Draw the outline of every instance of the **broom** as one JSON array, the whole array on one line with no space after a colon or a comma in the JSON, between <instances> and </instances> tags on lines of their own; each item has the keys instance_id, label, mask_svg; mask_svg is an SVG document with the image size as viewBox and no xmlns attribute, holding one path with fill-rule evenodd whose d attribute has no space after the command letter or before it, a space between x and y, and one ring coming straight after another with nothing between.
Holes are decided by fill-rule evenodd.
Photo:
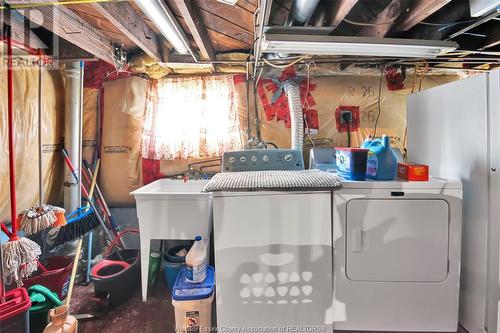
<instances>
[{"instance_id":1,"label":"broom","mask_svg":"<svg viewBox=\"0 0 500 333\"><path fill-rule=\"evenodd\" d=\"M11 27L4 23L4 35L7 39L7 44L8 66L7 70L8 102L8 110L7 108L8 118L7 120L8 126L9 164L10 188L10 203L12 231L8 241L2 245L3 256L2 261L4 270L3 275L4 280L8 283L14 281L18 286L22 286L22 279L27 277L37 270L37 259L41 254L41 250L38 244L26 238L18 237L17 233L18 229L17 220L17 214L15 184L15 156L13 116L13 79L12 56L12 46ZM10 17L10 10L5 11Z\"/></svg>"},{"instance_id":2,"label":"broom","mask_svg":"<svg viewBox=\"0 0 500 333\"><path fill-rule=\"evenodd\" d=\"M69 307L72 295L74 285L75 281L78 263L79 260L83 242L83 238L80 238L78 242L75 254L72 271L71 273L68 291L67 295L66 304ZM88 209L92 209L93 213L97 214L91 206L92 204L91 200L92 200L94 190L96 183L97 176L99 169L99 163L97 163L94 173L94 177L92 182L90 186L87 198L88 200L86 208ZM87 221L95 225L102 225L99 220L95 220L98 222L92 221ZM79 183L80 181L73 172L73 174ZM71 225L72 223L68 224ZM106 228L105 226L102 227ZM61 228L67 228L66 227Z\"/></svg>"},{"instance_id":3,"label":"broom","mask_svg":"<svg viewBox=\"0 0 500 333\"><path fill-rule=\"evenodd\" d=\"M39 232L47 228L61 226L66 224L65 211L63 208L43 204L43 195L42 158L42 69L43 53L40 52L38 79L38 162L39 202L38 206L32 207L18 215L18 224L21 230L25 232L28 236Z\"/></svg>"},{"instance_id":4,"label":"broom","mask_svg":"<svg viewBox=\"0 0 500 333\"><path fill-rule=\"evenodd\" d=\"M79 208L68 216L67 224L61 227L54 242L54 246L59 246L83 237L89 232L101 225L94 207L91 202L95 186L95 178L90 186L87 198L88 201L86 206ZM96 175L99 169L99 162L96 166ZM79 182L78 178L75 179Z\"/></svg>"}]
</instances>

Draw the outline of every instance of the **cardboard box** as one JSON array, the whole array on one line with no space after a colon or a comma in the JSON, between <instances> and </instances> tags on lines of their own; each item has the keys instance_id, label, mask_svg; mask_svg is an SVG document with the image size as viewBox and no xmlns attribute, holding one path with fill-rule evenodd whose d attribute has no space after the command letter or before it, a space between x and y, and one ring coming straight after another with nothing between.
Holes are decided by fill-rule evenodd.
<instances>
[{"instance_id":1,"label":"cardboard box","mask_svg":"<svg viewBox=\"0 0 500 333\"><path fill-rule=\"evenodd\" d=\"M426 165L411 163L398 163L398 177L410 181L429 181L429 167Z\"/></svg>"}]
</instances>

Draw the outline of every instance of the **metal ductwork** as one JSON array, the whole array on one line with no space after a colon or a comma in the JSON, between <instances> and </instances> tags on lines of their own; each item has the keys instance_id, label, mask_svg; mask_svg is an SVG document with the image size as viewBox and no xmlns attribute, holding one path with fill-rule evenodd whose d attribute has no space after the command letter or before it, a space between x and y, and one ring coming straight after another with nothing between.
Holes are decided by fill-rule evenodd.
<instances>
[{"instance_id":1,"label":"metal ductwork","mask_svg":"<svg viewBox=\"0 0 500 333\"><path fill-rule=\"evenodd\" d=\"M289 26L300 25L304 25L308 23L315 11L318 5L320 0L294 0L290 11L289 16L285 25Z\"/></svg>"}]
</instances>

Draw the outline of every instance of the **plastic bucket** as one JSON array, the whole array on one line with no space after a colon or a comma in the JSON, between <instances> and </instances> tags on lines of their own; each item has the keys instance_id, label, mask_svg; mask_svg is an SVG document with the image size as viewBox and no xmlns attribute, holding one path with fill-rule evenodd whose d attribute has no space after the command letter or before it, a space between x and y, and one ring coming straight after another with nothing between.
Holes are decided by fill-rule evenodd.
<instances>
[{"instance_id":1,"label":"plastic bucket","mask_svg":"<svg viewBox=\"0 0 500 333\"><path fill-rule=\"evenodd\" d=\"M31 305L30 299L25 288L17 288L5 294L5 302L0 305L0 333L30 333L29 320L29 309Z\"/></svg>"},{"instance_id":2,"label":"plastic bucket","mask_svg":"<svg viewBox=\"0 0 500 333\"><path fill-rule=\"evenodd\" d=\"M41 285L57 293L58 297L61 299L65 299L68 289L70 276L73 265L73 260L68 256L56 256L47 258L47 263L45 266L48 271L44 272L38 271L37 275L31 277L23 280L23 287L26 289L34 285Z\"/></svg>"},{"instance_id":3,"label":"plastic bucket","mask_svg":"<svg viewBox=\"0 0 500 333\"><path fill-rule=\"evenodd\" d=\"M123 249L109 255L100 263L94 266L91 272L90 277L94 285L95 293L96 297L105 297L109 299L109 308L111 309L121 304L130 298L140 283L139 250L131 249Z\"/></svg>"},{"instance_id":4,"label":"plastic bucket","mask_svg":"<svg viewBox=\"0 0 500 333\"><path fill-rule=\"evenodd\" d=\"M367 160L369 149L357 148L336 147L336 157L337 171L338 175L347 180L351 180L362 181L366 180Z\"/></svg>"},{"instance_id":5,"label":"plastic bucket","mask_svg":"<svg viewBox=\"0 0 500 333\"><path fill-rule=\"evenodd\" d=\"M189 252L190 245L183 245L177 246L168 249L164 256L164 260L165 264L164 273L168 288L171 292L175 282L178 274L183 267L185 267L185 256L180 256L176 255L180 250L184 249Z\"/></svg>"}]
</instances>

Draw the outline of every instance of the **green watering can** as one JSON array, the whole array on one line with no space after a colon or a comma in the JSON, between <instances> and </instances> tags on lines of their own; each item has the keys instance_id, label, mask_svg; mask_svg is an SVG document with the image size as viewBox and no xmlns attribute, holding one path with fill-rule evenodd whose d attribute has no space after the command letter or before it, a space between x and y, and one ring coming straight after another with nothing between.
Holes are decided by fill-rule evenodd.
<instances>
[{"instance_id":1,"label":"green watering can","mask_svg":"<svg viewBox=\"0 0 500 333\"><path fill-rule=\"evenodd\" d=\"M53 292L47 288L41 285L34 285L29 288L28 291L32 305L29 311L30 319L30 333L41 333L44 329L48 323L48 313L50 309L63 305L62 301L58 298L57 293Z\"/></svg>"}]
</instances>

